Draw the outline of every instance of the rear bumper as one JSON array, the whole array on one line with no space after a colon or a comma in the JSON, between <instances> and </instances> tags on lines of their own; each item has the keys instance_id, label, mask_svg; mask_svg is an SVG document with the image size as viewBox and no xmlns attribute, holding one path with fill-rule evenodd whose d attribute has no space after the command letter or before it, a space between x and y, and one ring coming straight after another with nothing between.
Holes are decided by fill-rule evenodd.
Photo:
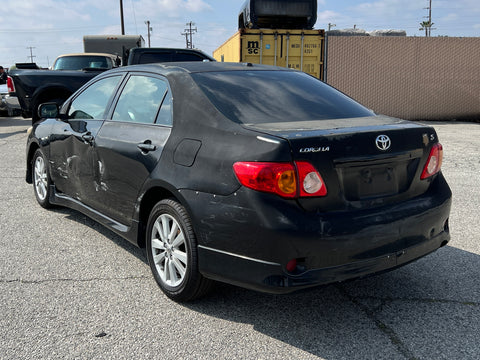
<instances>
[{"instance_id":1,"label":"rear bumper","mask_svg":"<svg viewBox=\"0 0 480 360\"><path fill-rule=\"evenodd\" d=\"M437 236L419 245L404 249L399 252L386 255L381 257L330 267L309 270L297 275L288 274L280 264L271 263L256 259L248 258L229 253L219 252L211 248L199 247L199 257L204 265L203 271L204 275L210 278L259 291L278 294L287 293L306 288L358 278L393 270L418 259L430 253L447 244L449 237L448 233L444 232ZM221 274L217 273L219 268L223 269Z\"/></svg>"},{"instance_id":2,"label":"rear bumper","mask_svg":"<svg viewBox=\"0 0 480 360\"><path fill-rule=\"evenodd\" d=\"M198 241L199 261L199 270L206 277L252 289L274 293L286 293L300 289L364 276L393 269L413 261L434 251L449 241L448 219L451 205L451 191L440 173L427 193L419 197L397 204L375 209L339 212L304 212L296 203L278 199L265 201L264 195L241 188L234 196L220 197L209 194L190 194L182 191L192 211ZM286 269L286 264L293 259L297 260L298 267L290 273Z\"/></svg>"},{"instance_id":3,"label":"rear bumper","mask_svg":"<svg viewBox=\"0 0 480 360\"><path fill-rule=\"evenodd\" d=\"M6 110L7 106L6 101L6 96L8 95L4 94L0 94L0 110L2 111Z\"/></svg>"},{"instance_id":4,"label":"rear bumper","mask_svg":"<svg viewBox=\"0 0 480 360\"><path fill-rule=\"evenodd\" d=\"M3 111L8 111L9 115L13 115L15 111L20 111L21 109L19 102L17 97L11 96L7 94L1 94L0 105L0 110Z\"/></svg>"},{"instance_id":5,"label":"rear bumper","mask_svg":"<svg viewBox=\"0 0 480 360\"><path fill-rule=\"evenodd\" d=\"M7 106L12 109L16 109L20 110L21 108L21 107L19 103L18 98L14 96L6 95L5 97L5 101Z\"/></svg>"}]
</instances>

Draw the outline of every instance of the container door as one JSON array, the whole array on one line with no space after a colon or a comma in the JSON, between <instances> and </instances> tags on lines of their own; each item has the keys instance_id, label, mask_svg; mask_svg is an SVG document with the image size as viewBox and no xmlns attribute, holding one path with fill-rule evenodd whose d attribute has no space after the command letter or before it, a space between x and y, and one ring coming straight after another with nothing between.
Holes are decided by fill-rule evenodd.
<instances>
[{"instance_id":1,"label":"container door","mask_svg":"<svg viewBox=\"0 0 480 360\"><path fill-rule=\"evenodd\" d=\"M323 79L323 57L324 51L323 47L324 41L323 30L313 30L309 31L293 30L249 30L242 35L241 48L242 55L241 61L246 62L292 68L298 70L305 72L320 79Z\"/></svg>"}]
</instances>

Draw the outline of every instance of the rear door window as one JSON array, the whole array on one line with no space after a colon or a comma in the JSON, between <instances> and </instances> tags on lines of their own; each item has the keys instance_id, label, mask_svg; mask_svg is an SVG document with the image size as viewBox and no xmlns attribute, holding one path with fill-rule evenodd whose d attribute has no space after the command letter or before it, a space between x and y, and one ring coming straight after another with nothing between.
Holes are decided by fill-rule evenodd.
<instances>
[{"instance_id":1,"label":"rear door window","mask_svg":"<svg viewBox=\"0 0 480 360\"><path fill-rule=\"evenodd\" d=\"M145 75L132 75L128 80L117 102L112 118L112 120L117 121L131 122L149 124L155 124L160 108L165 98L169 103L171 97L167 96L168 88L167 82L161 79ZM170 108L170 104L165 103L166 110ZM169 120L163 119L164 122L171 122L171 115ZM168 114L162 112L162 117L166 117Z\"/></svg>"}]
</instances>

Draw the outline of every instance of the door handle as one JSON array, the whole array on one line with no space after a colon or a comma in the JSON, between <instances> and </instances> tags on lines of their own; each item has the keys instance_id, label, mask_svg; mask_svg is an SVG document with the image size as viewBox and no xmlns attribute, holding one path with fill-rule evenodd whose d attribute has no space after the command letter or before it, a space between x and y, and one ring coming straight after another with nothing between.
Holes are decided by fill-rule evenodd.
<instances>
[{"instance_id":1,"label":"door handle","mask_svg":"<svg viewBox=\"0 0 480 360\"><path fill-rule=\"evenodd\" d=\"M156 146L152 144L150 140L146 140L146 141L137 145L137 146L142 152L143 153L147 153L151 151L155 151L156 150Z\"/></svg>"},{"instance_id":2,"label":"door handle","mask_svg":"<svg viewBox=\"0 0 480 360\"><path fill-rule=\"evenodd\" d=\"M82 138L86 143L91 144L92 144L94 138L93 135L89 132L87 133L83 135L82 134Z\"/></svg>"}]
</instances>

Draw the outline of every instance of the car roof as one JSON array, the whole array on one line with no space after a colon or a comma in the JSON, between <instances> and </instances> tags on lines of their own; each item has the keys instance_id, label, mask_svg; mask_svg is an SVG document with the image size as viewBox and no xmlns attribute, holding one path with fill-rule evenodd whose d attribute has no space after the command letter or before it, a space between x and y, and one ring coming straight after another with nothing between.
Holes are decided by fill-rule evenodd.
<instances>
[{"instance_id":1,"label":"car roof","mask_svg":"<svg viewBox=\"0 0 480 360\"><path fill-rule=\"evenodd\" d=\"M60 58L65 57L69 57L76 56L74 57L83 56L97 56L112 57L116 57L116 55L107 53L71 53L69 54L63 54L58 56L57 59Z\"/></svg>"},{"instance_id":2,"label":"car roof","mask_svg":"<svg viewBox=\"0 0 480 360\"><path fill-rule=\"evenodd\" d=\"M281 71L295 71L295 70L287 68L273 66L248 63L210 62L212 61L191 61L189 62L172 62L137 65L133 65L117 69L114 71L141 71L158 72L163 74L170 73L177 73L181 72L192 73L219 72L232 71L264 71L268 70Z\"/></svg>"},{"instance_id":3,"label":"car roof","mask_svg":"<svg viewBox=\"0 0 480 360\"><path fill-rule=\"evenodd\" d=\"M170 51L191 52L200 53L205 54L202 50L194 48L195 49L185 48L177 48L157 47L153 47L147 48L141 47L137 47L135 48L131 48L130 51L137 52L153 52L166 51L166 52Z\"/></svg>"}]
</instances>

